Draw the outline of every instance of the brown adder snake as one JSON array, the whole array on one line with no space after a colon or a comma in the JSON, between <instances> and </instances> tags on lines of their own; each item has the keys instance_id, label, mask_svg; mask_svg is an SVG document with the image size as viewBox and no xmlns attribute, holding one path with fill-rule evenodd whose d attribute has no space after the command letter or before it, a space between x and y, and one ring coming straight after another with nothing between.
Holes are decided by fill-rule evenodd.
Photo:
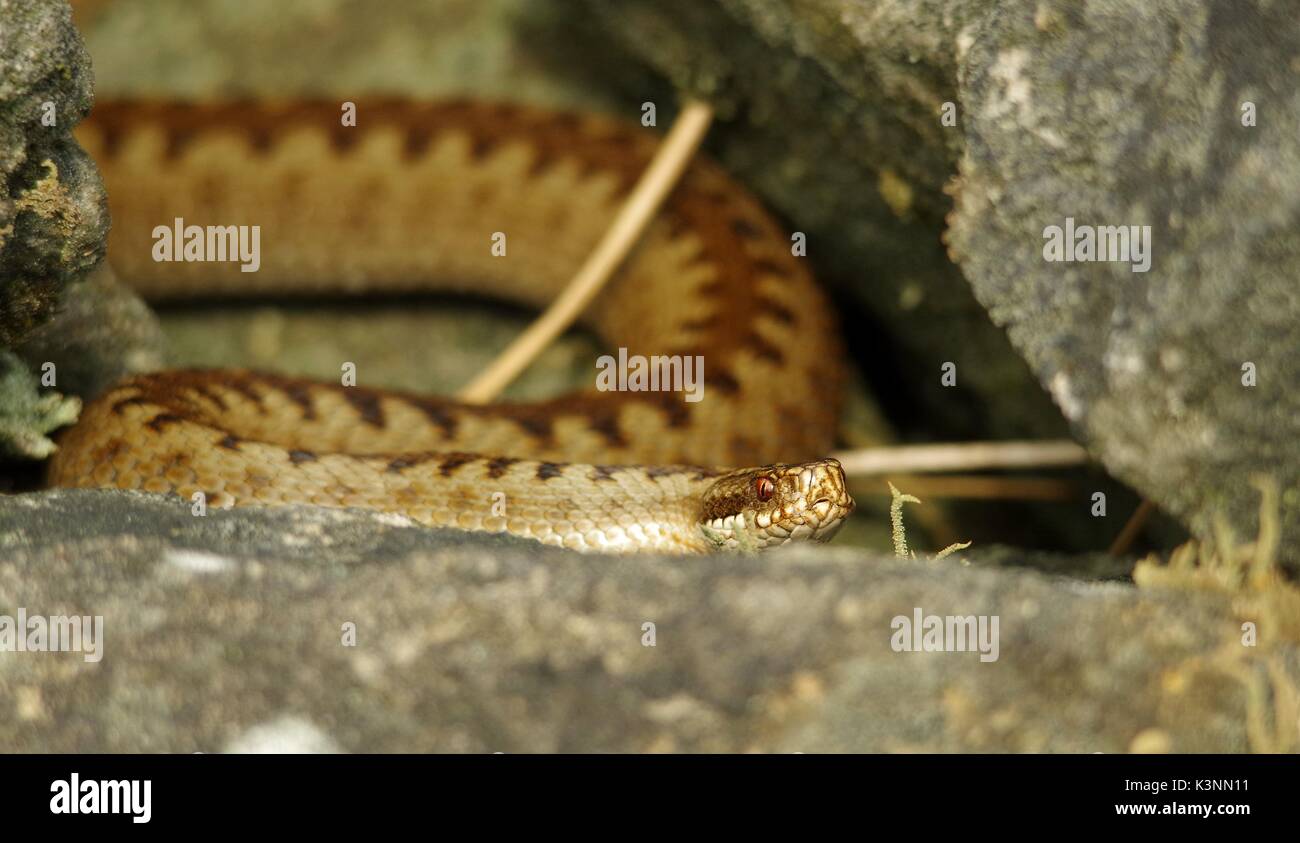
<instances>
[{"instance_id":1,"label":"brown adder snake","mask_svg":"<svg viewBox=\"0 0 1300 843\"><path fill-rule=\"evenodd\" d=\"M590 391L532 404L461 405L454 401L240 371L171 371L129 378L90 404L77 425L65 432L48 471L51 484L66 486L111 486L191 496L202 491L209 506L305 503L400 512L421 523L510 533L580 550L702 552L720 548L755 549L800 539L827 540L853 508L838 462L821 458L832 448L842 377L840 348L829 304L779 226L749 194L706 159L695 160L627 264L582 319L608 346L636 355L700 355L704 362L704 398L692 404L679 392ZM109 256L118 273L150 299L217 295L472 291L542 308L564 286L656 149L655 134L605 118L467 101L422 104L367 102L355 128L341 125L338 103L244 104L101 103L77 134L104 174L113 220ZM261 269L245 274L235 262L154 262L152 229L177 217L202 225L260 224ZM506 255L494 255L489 245L497 231L507 236ZM762 466L737 471L689 466Z\"/></svg>"}]
</instances>

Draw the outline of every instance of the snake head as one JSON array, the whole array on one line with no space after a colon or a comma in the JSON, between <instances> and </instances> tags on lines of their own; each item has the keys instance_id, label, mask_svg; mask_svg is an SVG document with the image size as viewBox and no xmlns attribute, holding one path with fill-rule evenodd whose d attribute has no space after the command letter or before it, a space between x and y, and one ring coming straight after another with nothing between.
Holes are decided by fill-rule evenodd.
<instances>
[{"instance_id":1,"label":"snake head","mask_svg":"<svg viewBox=\"0 0 1300 843\"><path fill-rule=\"evenodd\" d=\"M795 464L778 464L732 471L718 477L702 496L699 523L704 535L718 547L741 550L759 550L796 541L826 542L837 532L856 505L846 489L845 477L840 463L833 458Z\"/></svg>"}]
</instances>

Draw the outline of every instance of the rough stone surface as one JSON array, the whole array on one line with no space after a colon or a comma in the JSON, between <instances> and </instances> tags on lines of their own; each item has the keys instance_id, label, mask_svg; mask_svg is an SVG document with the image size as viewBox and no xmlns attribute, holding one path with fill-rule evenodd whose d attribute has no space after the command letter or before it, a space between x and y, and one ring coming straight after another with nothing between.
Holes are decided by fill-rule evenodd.
<instances>
[{"instance_id":1,"label":"rough stone surface","mask_svg":"<svg viewBox=\"0 0 1300 843\"><path fill-rule=\"evenodd\" d=\"M985 565L982 561L906 562L825 548L749 557L627 559L578 556L511 539L429 530L371 514L307 508L193 514L183 501L130 493L58 491L0 499L0 615L98 614L104 618L102 658L88 663L82 653L0 652L0 750L7 751L843 751L1230 751L1294 749L1295 729L1281 720L1300 673L1297 643L1262 620L1260 647L1241 647L1242 606L1223 594L1144 590L1118 583L1089 583ZM916 608L928 614L995 614L1000 618L998 660L985 663L974 653L908 653L891 650L892 619ZM655 647L643 646L644 623L654 623ZM348 623L355 624L355 647L342 642Z\"/></svg>"},{"instance_id":2,"label":"rough stone surface","mask_svg":"<svg viewBox=\"0 0 1300 843\"><path fill-rule=\"evenodd\" d=\"M1283 555L1300 572L1300 253L1300 37L1294 5L1267 2L1134 4L1090 3L1085 16L1071 3L1045 2L996 14L972 41L961 71L966 141L951 242L976 293L1033 367L1076 429L1113 474L1138 488L1206 536L1219 516L1247 535L1256 529L1252 476L1271 475L1282 489ZM1043 260L1044 227L1064 224L1067 216L1084 225L1150 225L1153 253L1149 272L1133 273L1128 263L1048 263ZM1245 101L1257 108L1256 126L1242 125ZM1255 386L1244 385L1246 364L1254 367Z\"/></svg>"}]
</instances>

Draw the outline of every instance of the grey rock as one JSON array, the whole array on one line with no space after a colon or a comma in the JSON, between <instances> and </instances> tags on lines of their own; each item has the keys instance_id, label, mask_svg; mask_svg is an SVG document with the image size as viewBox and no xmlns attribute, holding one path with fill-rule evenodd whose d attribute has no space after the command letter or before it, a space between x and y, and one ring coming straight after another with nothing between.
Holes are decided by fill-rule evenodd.
<instances>
[{"instance_id":1,"label":"grey rock","mask_svg":"<svg viewBox=\"0 0 1300 843\"><path fill-rule=\"evenodd\" d=\"M822 547L746 558L585 557L513 539L425 529L391 516L303 507L194 514L184 501L134 493L67 490L0 498L0 615L100 615L105 623L99 662L80 653L0 652L0 735L2 751L450 751L454 752L645 751L1226 751L1288 749L1295 732L1248 730L1247 722L1273 723L1251 682L1277 682L1278 708L1300 674L1296 641L1280 633L1256 649L1236 643L1239 610L1227 595L1137 589L1118 583L1087 583L970 562L904 562ZM890 646L892 619L919 607L929 614L999 616L998 660L984 663L974 652L898 653ZM654 623L654 646L645 646L645 623ZM345 645L346 624L355 624L355 646Z\"/></svg>"},{"instance_id":2,"label":"grey rock","mask_svg":"<svg viewBox=\"0 0 1300 843\"><path fill-rule=\"evenodd\" d=\"M961 70L966 140L951 241L976 294L1015 343L1085 442L1111 472L1177 515L1200 536L1209 536L1217 518L1246 536L1257 530L1255 475L1270 476L1282 491L1283 557L1300 572L1300 239L1300 61L1300 35L1293 8L1269 2L1148 4L1113 1L1089 4L1086 16L1068 2L1037 3L1036 10L995 14L972 41ZM1068 216L1085 225L1150 225L1153 248L1149 272L1132 272L1128 263L1047 263L1043 257L1045 226L1064 226ZM1258 110L1257 125L1244 127L1242 105L1250 100ZM1243 385L1245 365L1253 366L1257 385Z\"/></svg>"}]
</instances>

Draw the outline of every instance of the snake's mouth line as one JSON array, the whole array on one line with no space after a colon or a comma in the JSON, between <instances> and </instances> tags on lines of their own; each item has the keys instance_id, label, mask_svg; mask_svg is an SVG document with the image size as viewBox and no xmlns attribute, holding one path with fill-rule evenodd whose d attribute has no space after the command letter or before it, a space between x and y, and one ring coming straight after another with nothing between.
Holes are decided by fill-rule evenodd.
<instances>
[{"instance_id":1,"label":"snake's mouth line","mask_svg":"<svg viewBox=\"0 0 1300 843\"><path fill-rule=\"evenodd\" d=\"M746 527L744 516L731 517L713 522L710 526L711 532L719 535L718 543L723 546L744 550L750 549L759 550L782 545L793 542L808 541L821 543L829 541L841 530L851 507L837 507L826 517L803 521L788 528L778 524L766 528Z\"/></svg>"}]
</instances>

